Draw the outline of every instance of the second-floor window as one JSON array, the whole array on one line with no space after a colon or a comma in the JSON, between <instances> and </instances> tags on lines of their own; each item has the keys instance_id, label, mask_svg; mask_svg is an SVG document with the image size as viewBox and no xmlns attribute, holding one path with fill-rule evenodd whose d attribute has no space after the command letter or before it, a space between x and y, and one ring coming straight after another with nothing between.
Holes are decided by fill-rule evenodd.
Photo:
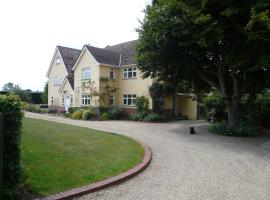
<instances>
[{"instance_id":1,"label":"second-floor window","mask_svg":"<svg viewBox=\"0 0 270 200\"><path fill-rule=\"evenodd\" d=\"M82 106L85 106L90 105L91 99L89 94L83 94L82 97Z\"/></svg>"},{"instance_id":2,"label":"second-floor window","mask_svg":"<svg viewBox=\"0 0 270 200\"><path fill-rule=\"evenodd\" d=\"M115 79L115 70L116 69L112 68L111 67L110 72L109 78L111 79Z\"/></svg>"},{"instance_id":3,"label":"second-floor window","mask_svg":"<svg viewBox=\"0 0 270 200\"><path fill-rule=\"evenodd\" d=\"M60 64L60 57L56 57L56 64Z\"/></svg>"},{"instance_id":4,"label":"second-floor window","mask_svg":"<svg viewBox=\"0 0 270 200\"><path fill-rule=\"evenodd\" d=\"M61 85L62 84L62 80L61 77L57 76L55 76L53 80L53 84L56 86L57 85Z\"/></svg>"},{"instance_id":5,"label":"second-floor window","mask_svg":"<svg viewBox=\"0 0 270 200\"><path fill-rule=\"evenodd\" d=\"M83 68L82 71L82 80L89 80L91 76L91 72L90 68Z\"/></svg>"},{"instance_id":6,"label":"second-floor window","mask_svg":"<svg viewBox=\"0 0 270 200\"><path fill-rule=\"evenodd\" d=\"M123 68L123 77L124 79L135 78L137 77L137 71L136 67L132 67L128 68Z\"/></svg>"}]
</instances>

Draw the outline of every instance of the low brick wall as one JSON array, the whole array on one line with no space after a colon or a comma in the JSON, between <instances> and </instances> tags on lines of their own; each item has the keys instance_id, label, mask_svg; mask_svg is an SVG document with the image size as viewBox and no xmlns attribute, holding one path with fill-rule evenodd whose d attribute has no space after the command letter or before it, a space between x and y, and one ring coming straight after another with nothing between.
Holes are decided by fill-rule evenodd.
<instances>
[{"instance_id":1,"label":"low brick wall","mask_svg":"<svg viewBox=\"0 0 270 200\"><path fill-rule=\"evenodd\" d=\"M58 112L64 112L65 110L65 108L60 106L48 106L49 110L56 110Z\"/></svg>"}]
</instances>

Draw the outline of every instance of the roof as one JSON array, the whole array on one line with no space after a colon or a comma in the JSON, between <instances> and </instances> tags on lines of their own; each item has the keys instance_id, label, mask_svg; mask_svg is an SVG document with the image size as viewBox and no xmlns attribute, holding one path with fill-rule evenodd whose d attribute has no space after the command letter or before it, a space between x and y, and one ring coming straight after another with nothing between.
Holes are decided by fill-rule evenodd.
<instances>
[{"instance_id":1,"label":"roof","mask_svg":"<svg viewBox=\"0 0 270 200\"><path fill-rule=\"evenodd\" d=\"M67 77L66 77L72 89L74 90L74 73L72 72L70 72Z\"/></svg>"},{"instance_id":2,"label":"roof","mask_svg":"<svg viewBox=\"0 0 270 200\"><path fill-rule=\"evenodd\" d=\"M108 64L112 65L119 66L120 54L121 53L105 49L95 47L87 45L85 45L86 47L93 56L99 63Z\"/></svg>"},{"instance_id":3,"label":"roof","mask_svg":"<svg viewBox=\"0 0 270 200\"><path fill-rule=\"evenodd\" d=\"M136 48L135 50L136 42L139 40L134 40L132 41L126 42L119 44L111 46L107 46L103 49L114 51L115 52L119 52L121 55L121 66L125 65L136 64L135 55L136 57Z\"/></svg>"},{"instance_id":4,"label":"roof","mask_svg":"<svg viewBox=\"0 0 270 200\"><path fill-rule=\"evenodd\" d=\"M77 60L81 52L81 50L71 48L60 46L58 46L58 48L64 63L69 74L71 72L73 67Z\"/></svg>"}]
</instances>

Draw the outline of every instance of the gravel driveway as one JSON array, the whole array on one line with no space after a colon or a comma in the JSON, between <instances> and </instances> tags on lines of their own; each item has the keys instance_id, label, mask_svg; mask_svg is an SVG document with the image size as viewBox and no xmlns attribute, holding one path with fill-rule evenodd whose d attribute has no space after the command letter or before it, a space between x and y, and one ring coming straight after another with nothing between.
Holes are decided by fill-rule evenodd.
<instances>
[{"instance_id":1,"label":"gravel driveway","mask_svg":"<svg viewBox=\"0 0 270 200\"><path fill-rule=\"evenodd\" d=\"M107 121L101 122L81 121L77 121L60 117L56 117L45 115L26 113L27 117L39 118L53 121L81 126L118 133L129 136L142 141L152 148L153 156L151 164L144 172L124 183L79 198L76 200L166 200L254 200L270 200L270 151L262 147L262 143L267 142L268 138L238 138L218 136L209 134L207 130L207 124L202 121L183 121L157 124L123 121ZM193 135L189 135L189 126L193 125L199 134Z\"/></svg>"}]
</instances>

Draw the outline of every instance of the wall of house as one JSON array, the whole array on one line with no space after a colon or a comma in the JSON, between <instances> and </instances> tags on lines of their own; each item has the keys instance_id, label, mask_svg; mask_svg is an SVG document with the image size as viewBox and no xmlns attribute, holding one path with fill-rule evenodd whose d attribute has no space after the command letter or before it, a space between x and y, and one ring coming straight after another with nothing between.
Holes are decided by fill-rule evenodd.
<instances>
[{"instance_id":1,"label":"wall of house","mask_svg":"<svg viewBox=\"0 0 270 200\"><path fill-rule=\"evenodd\" d=\"M124 79L123 76L123 68L125 67L120 67L122 68L118 68L118 71L117 76L119 89L118 92L118 97L117 102L118 106L126 108L131 108L133 107L123 105L123 95L126 94L135 94L138 96L136 97L143 96L144 96L148 98L149 102L149 109L152 109L152 101L151 97L149 93L149 87L152 85L153 81L151 78L142 79L142 75L138 68L137 69L137 78L133 79ZM134 105L133 108L135 108Z\"/></svg>"},{"instance_id":2,"label":"wall of house","mask_svg":"<svg viewBox=\"0 0 270 200\"><path fill-rule=\"evenodd\" d=\"M179 113L180 111L181 115L186 116L189 118L187 119L196 120L197 120L197 102L196 100L192 100L192 98L187 96L178 96L178 103ZM164 99L164 109L168 112L174 112L172 111L173 107L173 98L171 94L170 96L166 96Z\"/></svg>"},{"instance_id":3,"label":"wall of house","mask_svg":"<svg viewBox=\"0 0 270 200\"><path fill-rule=\"evenodd\" d=\"M86 86L89 86L89 81L82 81L82 69L88 67L90 68L91 72L91 80L94 84L93 85L92 90L99 92L99 76L100 76L99 72L99 68L98 64L93 57L88 51L85 48L75 68L74 73L74 106L77 107L81 107L81 98L82 94L90 94L91 92L89 88L82 89L82 82L86 82ZM91 106L96 107L98 107L98 96L93 96L91 102Z\"/></svg>"},{"instance_id":4,"label":"wall of house","mask_svg":"<svg viewBox=\"0 0 270 200\"><path fill-rule=\"evenodd\" d=\"M180 113L183 115L188 117L188 119L193 120L197 120L197 100L192 100L192 97L182 96L180 96L178 97L179 101L179 105L178 103Z\"/></svg>"},{"instance_id":5,"label":"wall of house","mask_svg":"<svg viewBox=\"0 0 270 200\"><path fill-rule=\"evenodd\" d=\"M73 103L70 105L71 107L74 106L74 96L74 92L70 85L68 81L65 81L65 82L62 89L61 88L60 95L60 105L63 106L65 105L63 104L62 103L62 95L65 95L67 97L68 95L70 99L72 95L73 101Z\"/></svg>"},{"instance_id":6,"label":"wall of house","mask_svg":"<svg viewBox=\"0 0 270 200\"><path fill-rule=\"evenodd\" d=\"M64 80L68 73L67 72L64 64L62 60L61 59L60 64L56 64L56 58L60 56L59 53L60 52L57 52L55 57L54 58L53 64L50 71L48 75L48 105L53 106L60 106L60 96L58 92L59 89L61 85L54 86L54 77L57 76L61 77L62 81ZM55 98L54 99L53 104L51 104L51 97Z\"/></svg>"}]
</instances>

